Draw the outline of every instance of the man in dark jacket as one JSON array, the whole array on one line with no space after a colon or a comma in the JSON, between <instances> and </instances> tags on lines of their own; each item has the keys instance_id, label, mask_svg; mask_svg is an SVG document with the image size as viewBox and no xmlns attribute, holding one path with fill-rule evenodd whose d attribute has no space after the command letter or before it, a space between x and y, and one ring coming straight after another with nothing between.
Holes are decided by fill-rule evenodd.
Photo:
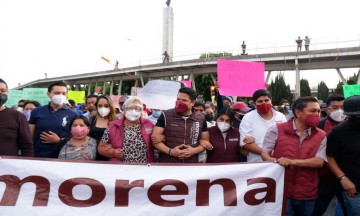
<instances>
[{"instance_id":1,"label":"man in dark jacket","mask_svg":"<svg viewBox=\"0 0 360 216\"><path fill-rule=\"evenodd\" d=\"M200 140L208 143L209 137L207 126L204 115L197 112L193 112L193 107L196 100L196 92L190 88L184 87L179 90L177 97L176 105L174 109L166 110L159 118L155 127L154 128L152 136L152 140L154 147L160 151L159 158L159 162L176 163L196 163L199 161L198 156L199 153L204 151L206 149L200 144Z\"/></svg>"}]
</instances>

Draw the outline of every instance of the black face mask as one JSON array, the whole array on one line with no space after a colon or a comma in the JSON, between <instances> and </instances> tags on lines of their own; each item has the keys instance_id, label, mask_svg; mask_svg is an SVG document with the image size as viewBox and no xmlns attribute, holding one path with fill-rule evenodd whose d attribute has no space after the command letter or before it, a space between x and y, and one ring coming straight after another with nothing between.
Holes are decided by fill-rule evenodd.
<instances>
[{"instance_id":1,"label":"black face mask","mask_svg":"<svg viewBox=\"0 0 360 216\"><path fill-rule=\"evenodd\" d=\"M7 99L7 95L0 93L0 106L2 106L6 103Z\"/></svg>"},{"instance_id":2,"label":"black face mask","mask_svg":"<svg viewBox=\"0 0 360 216\"><path fill-rule=\"evenodd\" d=\"M210 114L206 114L205 117L206 121L210 122L213 121L214 117L214 116Z\"/></svg>"}]
</instances>

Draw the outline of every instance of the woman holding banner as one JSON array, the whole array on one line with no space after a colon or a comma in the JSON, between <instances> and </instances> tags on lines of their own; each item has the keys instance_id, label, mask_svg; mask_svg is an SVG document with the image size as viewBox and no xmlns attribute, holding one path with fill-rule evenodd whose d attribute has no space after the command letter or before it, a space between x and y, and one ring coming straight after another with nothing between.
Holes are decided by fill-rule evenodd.
<instances>
[{"instance_id":1,"label":"woman holding banner","mask_svg":"<svg viewBox=\"0 0 360 216\"><path fill-rule=\"evenodd\" d=\"M113 102L112 102L111 98L106 95L102 95L97 98L97 101L95 102L96 112L97 113L95 116L91 116L89 117L90 125L90 129L89 136L93 138L97 141L97 144L99 144L103 135L105 130L108 126L111 121L117 120L115 109L113 106ZM108 159L97 152L96 160L101 160L103 161Z\"/></svg>"},{"instance_id":2,"label":"woman holding banner","mask_svg":"<svg viewBox=\"0 0 360 216\"><path fill-rule=\"evenodd\" d=\"M151 141L151 136L154 125L150 119L143 118L142 115L144 108L143 104L140 98L135 96L128 99L124 102L124 117L116 121L110 122L109 127L106 129L98 147L98 152L112 161L135 162L137 163L154 162L154 150Z\"/></svg>"},{"instance_id":3,"label":"woman holding banner","mask_svg":"<svg viewBox=\"0 0 360 216\"><path fill-rule=\"evenodd\" d=\"M211 150L207 150L207 163L223 163L236 162L240 162L240 148L239 144L240 136L239 130L231 126L234 119L234 112L227 106L219 110L218 115L216 126L209 128L210 142L214 148Z\"/></svg>"}]
</instances>

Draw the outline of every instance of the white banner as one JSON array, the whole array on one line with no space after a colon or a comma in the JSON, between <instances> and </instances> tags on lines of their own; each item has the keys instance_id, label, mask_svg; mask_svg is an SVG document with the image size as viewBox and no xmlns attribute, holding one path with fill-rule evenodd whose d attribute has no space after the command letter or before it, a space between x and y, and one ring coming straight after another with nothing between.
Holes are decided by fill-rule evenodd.
<instances>
[{"instance_id":1,"label":"white banner","mask_svg":"<svg viewBox=\"0 0 360 216\"><path fill-rule=\"evenodd\" d=\"M176 81L162 80L151 80L141 89L142 90L137 92L137 96L139 96L142 100L145 105L146 103L146 107L153 109L160 109L165 110L175 108L175 104L177 97L178 92L181 87L181 82Z\"/></svg>"},{"instance_id":2,"label":"white banner","mask_svg":"<svg viewBox=\"0 0 360 216\"><path fill-rule=\"evenodd\" d=\"M61 215L97 215L101 216L138 215L154 216L169 215L240 215L244 216L263 215L281 215L282 207L284 183L284 168L277 164L270 163L208 165L168 165L164 164L136 165L91 162L87 163L61 160L41 160L4 157L0 159L0 215L34 215L38 216Z\"/></svg>"}]
</instances>

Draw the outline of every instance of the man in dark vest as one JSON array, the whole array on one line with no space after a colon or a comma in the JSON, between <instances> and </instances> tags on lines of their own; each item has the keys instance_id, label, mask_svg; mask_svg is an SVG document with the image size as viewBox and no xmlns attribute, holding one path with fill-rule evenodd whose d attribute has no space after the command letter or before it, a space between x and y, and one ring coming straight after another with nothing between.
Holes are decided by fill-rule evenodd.
<instances>
[{"instance_id":1,"label":"man in dark vest","mask_svg":"<svg viewBox=\"0 0 360 216\"><path fill-rule=\"evenodd\" d=\"M152 136L152 140L154 147L160 151L159 158L159 162L170 163L199 163L198 154L204 151L206 149L200 144L200 140L204 143L211 144L208 142L209 136L207 129L207 125L203 114L197 112L193 112L192 109L196 100L196 92L190 88L184 87L179 90L177 97L176 105L174 109L167 110L159 117L156 125L154 128Z\"/></svg>"},{"instance_id":2,"label":"man in dark vest","mask_svg":"<svg viewBox=\"0 0 360 216\"><path fill-rule=\"evenodd\" d=\"M318 168L322 167L326 157L326 133L317 127L320 121L320 108L317 99L313 97L301 97L295 101L292 107L295 117L288 120L288 122L278 123L268 129L265 136L263 146L263 151L261 155L263 160L275 162L285 167L285 195L287 203L286 207L287 215L295 215L310 216L312 215L318 188Z\"/></svg>"}]
</instances>

